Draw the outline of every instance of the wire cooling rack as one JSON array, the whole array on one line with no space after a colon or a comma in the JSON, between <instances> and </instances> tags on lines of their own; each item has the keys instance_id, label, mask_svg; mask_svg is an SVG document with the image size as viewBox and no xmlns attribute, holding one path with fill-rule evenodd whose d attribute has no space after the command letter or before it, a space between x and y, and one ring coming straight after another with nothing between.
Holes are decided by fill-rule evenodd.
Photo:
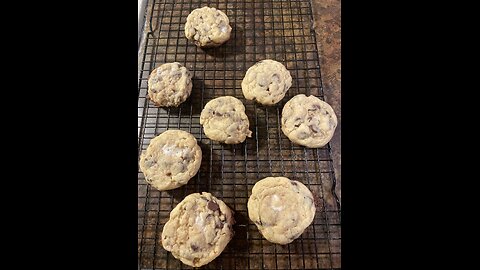
<instances>
[{"instance_id":1,"label":"wire cooling rack","mask_svg":"<svg viewBox=\"0 0 480 270\"><path fill-rule=\"evenodd\" d=\"M318 149L310 149L292 144L282 132L280 122L283 105L293 96L302 93L323 98L319 59L314 30L311 4L309 0L273 1L253 1L149 0L144 44L140 51L138 95L138 153L146 149L152 138L168 129L181 129L189 132L196 137L203 153L202 163L198 174L184 186L170 191L157 191L146 183L142 173L138 170L138 257L139 269L192 269L176 259L162 247L160 236L171 210L188 194L206 191L223 200L235 213L234 237L220 256L202 269L340 269L340 244L341 240L340 223L340 203L335 193L335 178L329 145ZM248 219L247 202L253 186L258 180L270 176L283 176L303 182L314 193L317 209L314 221L297 240L288 245L275 245L265 240L252 222ZM235 145L224 145L206 138L199 123L199 116L202 109L209 100L223 95L230 95L238 98L244 103L253 133L244 143ZM241 82L248 68L263 59L274 59L284 64L292 75L293 84L283 100L275 106L266 107L244 99L241 89ZM175 61L181 63L193 73L193 89L190 98L177 108L158 108L147 99L147 78L151 71L161 64ZM219 9L226 13L233 28L230 41L218 48L202 50L184 37L184 24L190 11L206 5Z\"/></svg>"}]
</instances>

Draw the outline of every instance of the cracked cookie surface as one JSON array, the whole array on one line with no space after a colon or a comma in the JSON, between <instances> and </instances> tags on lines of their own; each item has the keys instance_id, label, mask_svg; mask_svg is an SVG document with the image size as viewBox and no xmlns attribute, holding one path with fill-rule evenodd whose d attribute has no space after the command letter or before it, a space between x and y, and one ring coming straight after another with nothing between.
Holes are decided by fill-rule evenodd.
<instances>
[{"instance_id":1,"label":"cracked cookie surface","mask_svg":"<svg viewBox=\"0 0 480 270\"><path fill-rule=\"evenodd\" d=\"M247 137L251 137L251 132L249 129L249 121L247 116L245 113L245 107L241 101L234 97L230 96L224 96L213 99L206 104L200 115L200 124L203 126L206 136L212 140L228 144L235 144L243 142Z\"/></svg>"},{"instance_id":2,"label":"cracked cookie surface","mask_svg":"<svg viewBox=\"0 0 480 270\"><path fill-rule=\"evenodd\" d=\"M185 131L179 130L167 130L151 140L149 145L146 150L141 154L140 161L140 170L144 173L146 182L150 184L158 190L170 190L186 184L198 171L201 165L202 153L201 149L193 135Z\"/></svg>"},{"instance_id":3,"label":"cracked cookie surface","mask_svg":"<svg viewBox=\"0 0 480 270\"><path fill-rule=\"evenodd\" d=\"M193 41L198 47L207 48L219 46L227 41L230 37L232 29L229 24L229 20L226 14L219 10L205 6L205 7L194 9L188 16L185 25L185 34L186 38Z\"/></svg>"},{"instance_id":4,"label":"cracked cookie surface","mask_svg":"<svg viewBox=\"0 0 480 270\"><path fill-rule=\"evenodd\" d=\"M220 255L233 236L233 224L235 223L231 209L222 201L207 192L194 193L187 196L171 211L169 220L164 226L162 233L162 245L166 250L171 252L174 257L182 261L183 263L193 267L199 267L210 262Z\"/></svg>"},{"instance_id":5,"label":"cracked cookie surface","mask_svg":"<svg viewBox=\"0 0 480 270\"><path fill-rule=\"evenodd\" d=\"M290 243L300 236L304 231L312 222L314 218L316 209L313 196L309 189L300 182L290 180L285 177L267 177L257 182L253 188L247 204L249 218L254 222L261 233L268 241L282 245Z\"/></svg>"},{"instance_id":6,"label":"cracked cookie surface","mask_svg":"<svg viewBox=\"0 0 480 270\"><path fill-rule=\"evenodd\" d=\"M176 61L172 63L163 64L152 71L148 79L148 96L152 102L161 107L176 107L183 102L190 96L192 88L192 76L189 70Z\"/></svg>"},{"instance_id":7,"label":"cracked cookie surface","mask_svg":"<svg viewBox=\"0 0 480 270\"><path fill-rule=\"evenodd\" d=\"M246 99L251 100L255 100L259 103L265 105L272 105L277 103L282 99L283 99L286 93L292 85L292 78L289 71L286 69L284 65L276 61L267 59L260 61L248 69L244 78L241 84L243 93Z\"/></svg>"},{"instance_id":8,"label":"cracked cookie surface","mask_svg":"<svg viewBox=\"0 0 480 270\"><path fill-rule=\"evenodd\" d=\"M331 106L327 103L312 95L307 97L303 94L299 94L290 99L284 106L282 113L282 131L292 142L311 148L318 148L327 144L331 139L335 131L337 124L337 118Z\"/></svg>"}]
</instances>

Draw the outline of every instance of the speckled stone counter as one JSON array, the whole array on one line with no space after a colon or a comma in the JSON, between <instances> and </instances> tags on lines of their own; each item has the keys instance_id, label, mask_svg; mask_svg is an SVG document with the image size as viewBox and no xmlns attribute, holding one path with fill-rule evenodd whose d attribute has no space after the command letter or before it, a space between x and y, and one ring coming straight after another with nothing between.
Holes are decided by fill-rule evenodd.
<instances>
[{"instance_id":1,"label":"speckled stone counter","mask_svg":"<svg viewBox=\"0 0 480 270\"><path fill-rule=\"evenodd\" d=\"M313 14L315 22L315 29L317 37L317 44L319 51L323 84L326 101L332 106L336 113L338 118L338 126L334 136L331 141L332 151L332 156L337 182L337 194L341 199L341 145L340 141L341 135L341 0L312 0Z\"/></svg>"}]
</instances>

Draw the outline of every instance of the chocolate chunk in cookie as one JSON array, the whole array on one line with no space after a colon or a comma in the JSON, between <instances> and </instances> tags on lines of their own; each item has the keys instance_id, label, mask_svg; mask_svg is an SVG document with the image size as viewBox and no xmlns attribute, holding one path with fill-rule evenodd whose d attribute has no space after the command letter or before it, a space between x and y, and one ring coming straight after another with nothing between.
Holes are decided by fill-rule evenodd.
<instances>
[{"instance_id":1,"label":"chocolate chunk in cookie","mask_svg":"<svg viewBox=\"0 0 480 270\"><path fill-rule=\"evenodd\" d=\"M213 211L217 211L219 208L218 204L213 201L209 201L207 205L209 209Z\"/></svg>"}]
</instances>

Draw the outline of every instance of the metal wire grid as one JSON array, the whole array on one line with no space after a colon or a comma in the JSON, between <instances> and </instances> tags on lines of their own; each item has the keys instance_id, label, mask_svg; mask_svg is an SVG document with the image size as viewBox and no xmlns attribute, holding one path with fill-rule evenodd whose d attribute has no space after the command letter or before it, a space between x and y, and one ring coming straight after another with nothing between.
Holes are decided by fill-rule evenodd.
<instances>
[{"instance_id":1,"label":"metal wire grid","mask_svg":"<svg viewBox=\"0 0 480 270\"><path fill-rule=\"evenodd\" d=\"M202 268L207 269L340 269L340 205L335 193L335 179L329 145L319 149L309 149L292 144L280 129L281 111L285 102L295 95L301 93L314 95L323 99L320 70L310 2L306 0L278 1L257 1L150 0L147 16L146 39L142 52L139 74L138 111L139 153L147 148L150 140L167 129L180 129L190 132L196 137L203 152L203 159L199 173L184 186L174 190L159 192L147 184L142 173L138 170L138 257L139 269L191 269L163 249L160 240L160 235L172 209L189 193L206 191L223 200L235 213L235 236L218 258ZM293 243L283 246L270 243L263 238L253 223L248 219L247 202L253 186L258 180L270 176L284 176L304 182L315 196L317 210L313 224ZM202 109L209 100L224 95L236 96L244 103L253 133L244 143L235 145L224 145L206 138L199 123L199 116ZM247 69L262 59L274 59L283 63L292 74L293 84L284 99L276 106L266 107L244 99L241 89L241 82ZM177 108L158 108L146 99L147 79L151 71L160 64L175 61L182 63L193 73L193 88L191 97ZM184 37L184 23L191 10L207 5L218 8L227 14L233 29L231 39L221 47L205 50L199 49Z\"/></svg>"}]
</instances>

